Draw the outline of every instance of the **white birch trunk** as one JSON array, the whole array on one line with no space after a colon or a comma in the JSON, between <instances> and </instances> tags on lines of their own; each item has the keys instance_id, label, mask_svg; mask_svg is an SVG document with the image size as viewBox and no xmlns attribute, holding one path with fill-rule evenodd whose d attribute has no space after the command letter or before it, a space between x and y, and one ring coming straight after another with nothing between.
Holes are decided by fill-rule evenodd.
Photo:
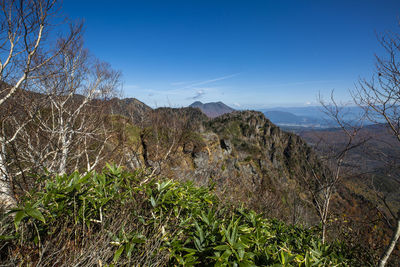
<instances>
[{"instance_id":1,"label":"white birch trunk","mask_svg":"<svg viewBox=\"0 0 400 267\"><path fill-rule=\"evenodd\" d=\"M62 146L60 162L59 169L58 173L61 175L66 173L67 160L68 158L69 151L68 146L69 148L69 143L65 135L66 134L63 134L62 139Z\"/></svg>"},{"instance_id":2,"label":"white birch trunk","mask_svg":"<svg viewBox=\"0 0 400 267\"><path fill-rule=\"evenodd\" d=\"M13 194L9 178L7 175L7 172L5 164L4 154L0 152L0 207L7 209L9 209L16 206L16 201L13 195Z\"/></svg>"},{"instance_id":3,"label":"white birch trunk","mask_svg":"<svg viewBox=\"0 0 400 267\"><path fill-rule=\"evenodd\" d=\"M400 220L399 215L396 222L396 226L395 228L391 239L389 244L382 255L378 265L380 267L384 267L386 264L397 243L400 236ZM400 211L399 214L400 216Z\"/></svg>"}]
</instances>

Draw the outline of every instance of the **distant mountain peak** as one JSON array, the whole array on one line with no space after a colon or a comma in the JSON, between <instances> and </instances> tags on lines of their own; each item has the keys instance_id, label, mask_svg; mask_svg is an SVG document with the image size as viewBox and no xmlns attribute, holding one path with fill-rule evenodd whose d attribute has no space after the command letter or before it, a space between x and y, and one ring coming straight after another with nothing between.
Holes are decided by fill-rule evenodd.
<instances>
[{"instance_id":1,"label":"distant mountain peak","mask_svg":"<svg viewBox=\"0 0 400 267\"><path fill-rule=\"evenodd\" d=\"M228 113L235 111L236 110L232 108L220 101L217 102L203 103L199 101L196 101L189 106L189 107L198 108L206 115L211 118L214 118L222 115Z\"/></svg>"}]
</instances>

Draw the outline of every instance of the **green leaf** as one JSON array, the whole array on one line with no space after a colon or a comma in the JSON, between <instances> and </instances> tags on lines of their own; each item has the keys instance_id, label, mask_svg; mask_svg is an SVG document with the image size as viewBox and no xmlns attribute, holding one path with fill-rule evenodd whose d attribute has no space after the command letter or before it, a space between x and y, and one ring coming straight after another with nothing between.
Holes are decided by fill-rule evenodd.
<instances>
[{"instance_id":1,"label":"green leaf","mask_svg":"<svg viewBox=\"0 0 400 267\"><path fill-rule=\"evenodd\" d=\"M224 250L226 251L222 254L221 258L226 259L227 260L232 254L232 252L229 248L228 250Z\"/></svg>"},{"instance_id":2,"label":"green leaf","mask_svg":"<svg viewBox=\"0 0 400 267\"><path fill-rule=\"evenodd\" d=\"M15 228L18 229L18 227L23 218L25 218L27 216L25 212L26 211L21 210L17 212L14 219Z\"/></svg>"},{"instance_id":3,"label":"green leaf","mask_svg":"<svg viewBox=\"0 0 400 267\"><path fill-rule=\"evenodd\" d=\"M187 252L190 253L195 253L198 251L196 249L183 247L182 250Z\"/></svg>"},{"instance_id":4,"label":"green leaf","mask_svg":"<svg viewBox=\"0 0 400 267\"><path fill-rule=\"evenodd\" d=\"M134 238L130 241L133 243L137 243L138 244L147 242L142 238Z\"/></svg>"},{"instance_id":5,"label":"green leaf","mask_svg":"<svg viewBox=\"0 0 400 267\"><path fill-rule=\"evenodd\" d=\"M156 202L154 198L152 197L154 196L151 196L150 201L152 206L155 207L156 207Z\"/></svg>"},{"instance_id":6,"label":"green leaf","mask_svg":"<svg viewBox=\"0 0 400 267\"><path fill-rule=\"evenodd\" d=\"M45 219L43 215L39 210L40 209L32 209L34 208L26 210L26 213L30 216L38 220L43 222L44 223L45 223Z\"/></svg>"},{"instance_id":7,"label":"green leaf","mask_svg":"<svg viewBox=\"0 0 400 267\"><path fill-rule=\"evenodd\" d=\"M194 240L195 245L198 251L202 252L204 250L201 243L199 239L195 237Z\"/></svg>"},{"instance_id":8,"label":"green leaf","mask_svg":"<svg viewBox=\"0 0 400 267\"><path fill-rule=\"evenodd\" d=\"M253 267L258 266L256 265L252 262L250 261L246 261L246 260L244 261L239 263L239 266L242 267Z\"/></svg>"},{"instance_id":9,"label":"green leaf","mask_svg":"<svg viewBox=\"0 0 400 267\"><path fill-rule=\"evenodd\" d=\"M115 253L113 259L114 262L117 262L124 250L124 246L121 246Z\"/></svg>"},{"instance_id":10,"label":"green leaf","mask_svg":"<svg viewBox=\"0 0 400 267\"><path fill-rule=\"evenodd\" d=\"M243 260L245 252L245 250L243 249L238 249L239 260Z\"/></svg>"},{"instance_id":11,"label":"green leaf","mask_svg":"<svg viewBox=\"0 0 400 267\"><path fill-rule=\"evenodd\" d=\"M133 244L127 243L126 246L126 255L128 258L131 257L131 254L135 246L135 244Z\"/></svg>"},{"instance_id":12,"label":"green leaf","mask_svg":"<svg viewBox=\"0 0 400 267\"><path fill-rule=\"evenodd\" d=\"M6 241L16 239L17 237L16 236L4 235L0 235L0 240Z\"/></svg>"},{"instance_id":13,"label":"green leaf","mask_svg":"<svg viewBox=\"0 0 400 267\"><path fill-rule=\"evenodd\" d=\"M228 245L221 245L214 247L214 250L224 251L230 248Z\"/></svg>"},{"instance_id":14,"label":"green leaf","mask_svg":"<svg viewBox=\"0 0 400 267\"><path fill-rule=\"evenodd\" d=\"M198 224L199 223L195 222L195 226L197 230L198 235L200 239L200 242L203 243L205 239L205 236L203 230Z\"/></svg>"}]
</instances>

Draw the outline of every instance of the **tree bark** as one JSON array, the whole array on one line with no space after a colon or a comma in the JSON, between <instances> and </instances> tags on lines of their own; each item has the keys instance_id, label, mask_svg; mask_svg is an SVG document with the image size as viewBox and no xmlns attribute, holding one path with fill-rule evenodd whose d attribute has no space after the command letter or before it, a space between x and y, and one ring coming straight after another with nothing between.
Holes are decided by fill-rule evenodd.
<instances>
[{"instance_id":1,"label":"tree bark","mask_svg":"<svg viewBox=\"0 0 400 267\"><path fill-rule=\"evenodd\" d=\"M3 153L0 153L0 207L2 207L7 210L16 206L16 200L15 200L9 179L7 176L7 172L6 170L4 157Z\"/></svg>"},{"instance_id":2,"label":"tree bark","mask_svg":"<svg viewBox=\"0 0 400 267\"><path fill-rule=\"evenodd\" d=\"M389 243L379 261L379 262L378 266L381 267L385 266L389 258L395 247L400 236L400 217L399 215L396 222L396 226L395 228L391 239ZM400 211L399 214L400 216Z\"/></svg>"}]
</instances>

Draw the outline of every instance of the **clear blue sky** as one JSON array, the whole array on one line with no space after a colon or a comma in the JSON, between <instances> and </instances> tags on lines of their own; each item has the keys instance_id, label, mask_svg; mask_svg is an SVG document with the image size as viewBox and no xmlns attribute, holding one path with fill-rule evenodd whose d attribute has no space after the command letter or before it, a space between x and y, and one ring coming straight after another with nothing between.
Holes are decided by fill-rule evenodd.
<instances>
[{"instance_id":1,"label":"clear blue sky","mask_svg":"<svg viewBox=\"0 0 400 267\"><path fill-rule=\"evenodd\" d=\"M187 0L181 1L163 0L159 1L145 0L140 1L64 0L63 11L72 19L85 19L85 42L88 49L98 58L108 62L123 73L124 97L135 97L151 106L185 106L197 100L204 102L222 101L237 108L259 108L277 106L300 106L314 104L319 91L327 97L333 88L341 100L348 99L348 90L353 88L359 77L370 77L374 66L374 53L381 53L375 34L390 30L400 32L398 25L400 17L400 0L381 0L315 1L300 0L296 1L250 1Z\"/></svg>"}]
</instances>

